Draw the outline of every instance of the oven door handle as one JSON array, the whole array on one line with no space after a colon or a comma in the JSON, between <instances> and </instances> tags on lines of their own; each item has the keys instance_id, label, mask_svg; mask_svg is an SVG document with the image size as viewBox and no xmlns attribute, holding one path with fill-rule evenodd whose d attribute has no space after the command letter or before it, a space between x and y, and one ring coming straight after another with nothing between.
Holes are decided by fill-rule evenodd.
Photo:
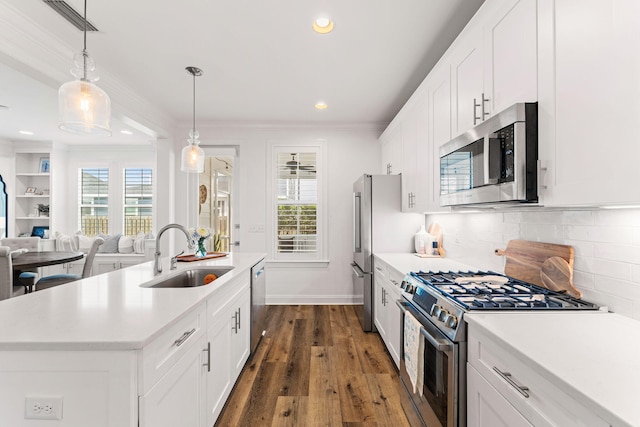
<instances>
[{"instance_id":1,"label":"oven door handle","mask_svg":"<svg viewBox=\"0 0 640 427\"><path fill-rule=\"evenodd\" d=\"M440 352L449 352L453 351L453 344L450 343L444 340L438 339L434 337L423 327L421 327L420 332L435 349ZM396 304L401 310L404 315L407 311L408 304L401 300L396 300Z\"/></svg>"}]
</instances>

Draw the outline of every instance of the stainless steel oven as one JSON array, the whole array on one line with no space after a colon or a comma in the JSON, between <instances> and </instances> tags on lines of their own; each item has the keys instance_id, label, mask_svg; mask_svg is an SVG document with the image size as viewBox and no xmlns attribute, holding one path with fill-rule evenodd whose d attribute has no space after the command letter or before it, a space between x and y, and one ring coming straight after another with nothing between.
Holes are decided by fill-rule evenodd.
<instances>
[{"instance_id":1,"label":"stainless steel oven","mask_svg":"<svg viewBox=\"0 0 640 427\"><path fill-rule=\"evenodd\" d=\"M463 317L466 312L479 310L496 312L506 310L529 311L552 310L556 311L587 310L599 310L597 305L497 273L477 271L473 272L414 272L407 275L401 286L403 293L402 299L397 302L405 316L412 315L420 324L420 334L424 347L423 363L421 379L424 385L415 393L406 365L403 339L400 367L401 399L406 415L416 420L411 425L425 425L429 427L466 427L466 375L467 347L466 324Z\"/></svg>"},{"instance_id":2,"label":"stainless steel oven","mask_svg":"<svg viewBox=\"0 0 640 427\"><path fill-rule=\"evenodd\" d=\"M404 357L401 357L400 367L401 393L409 393L411 408L405 408L405 413L414 410L420 414L421 421L430 427L450 427L466 425L465 411L460 411L460 406L465 407L466 385L466 342L454 342L441 332L423 315L411 304L406 301L396 301L405 316L408 311L421 323L421 338L424 343L422 390L417 393L413 393L413 386L407 370ZM404 404L409 403L405 400Z\"/></svg>"}]
</instances>

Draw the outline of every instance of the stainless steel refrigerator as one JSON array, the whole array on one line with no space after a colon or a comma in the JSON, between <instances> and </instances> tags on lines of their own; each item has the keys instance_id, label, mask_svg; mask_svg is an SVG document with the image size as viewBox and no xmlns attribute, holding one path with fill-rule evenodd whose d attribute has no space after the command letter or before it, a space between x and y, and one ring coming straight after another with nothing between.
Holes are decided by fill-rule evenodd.
<instances>
[{"instance_id":1,"label":"stainless steel refrigerator","mask_svg":"<svg viewBox=\"0 0 640 427\"><path fill-rule=\"evenodd\" d=\"M363 294L363 304L356 307L364 331L375 331L373 320L373 253L409 253L414 252L413 237L424 223L424 214L402 213L401 186L401 175L371 175L365 174L356 181L353 186L353 246L352 279L355 295Z\"/></svg>"}]
</instances>

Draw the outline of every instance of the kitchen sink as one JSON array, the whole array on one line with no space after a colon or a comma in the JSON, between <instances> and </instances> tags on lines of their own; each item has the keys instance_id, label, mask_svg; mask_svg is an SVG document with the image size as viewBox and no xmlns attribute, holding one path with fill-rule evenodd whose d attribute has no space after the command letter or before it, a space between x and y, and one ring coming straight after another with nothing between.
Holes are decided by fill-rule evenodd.
<instances>
[{"instance_id":1,"label":"kitchen sink","mask_svg":"<svg viewBox=\"0 0 640 427\"><path fill-rule=\"evenodd\" d=\"M208 280L206 284L205 281L206 275L213 274L218 278L231 271L234 267L216 267L214 268L200 268L185 270L176 275L170 277L155 283L155 280L141 285L142 287L159 288L182 288L202 286L211 283Z\"/></svg>"}]
</instances>

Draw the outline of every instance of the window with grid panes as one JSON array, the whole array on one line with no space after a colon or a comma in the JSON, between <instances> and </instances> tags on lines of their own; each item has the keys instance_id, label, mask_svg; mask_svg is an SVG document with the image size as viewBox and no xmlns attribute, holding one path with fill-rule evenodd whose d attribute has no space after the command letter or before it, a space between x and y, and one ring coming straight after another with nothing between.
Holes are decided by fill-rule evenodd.
<instances>
[{"instance_id":1,"label":"window with grid panes","mask_svg":"<svg viewBox=\"0 0 640 427\"><path fill-rule=\"evenodd\" d=\"M109 194L109 168L80 168L78 177L79 189L78 193L79 197L79 227L83 234L87 236L95 236L100 233L104 234L108 234Z\"/></svg>"},{"instance_id":2,"label":"window with grid panes","mask_svg":"<svg viewBox=\"0 0 640 427\"><path fill-rule=\"evenodd\" d=\"M286 259L316 259L321 252L319 213L320 200L318 174L319 149L312 147L297 147L296 151L279 147L275 152L276 175L275 182L275 229L276 235L275 250L277 258Z\"/></svg>"},{"instance_id":3,"label":"window with grid panes","mask_svg":"<svg viewBox=\"0 0 640 427\"><path fill-rule=\"evenodd\" d=\"M123 205L123 213L124 235L135 236L138 232L149 233L152 229L153 188L153 182L152 169L148 168L124 168L123 193L124 198Z\"/></svg>"}]
</instances>

